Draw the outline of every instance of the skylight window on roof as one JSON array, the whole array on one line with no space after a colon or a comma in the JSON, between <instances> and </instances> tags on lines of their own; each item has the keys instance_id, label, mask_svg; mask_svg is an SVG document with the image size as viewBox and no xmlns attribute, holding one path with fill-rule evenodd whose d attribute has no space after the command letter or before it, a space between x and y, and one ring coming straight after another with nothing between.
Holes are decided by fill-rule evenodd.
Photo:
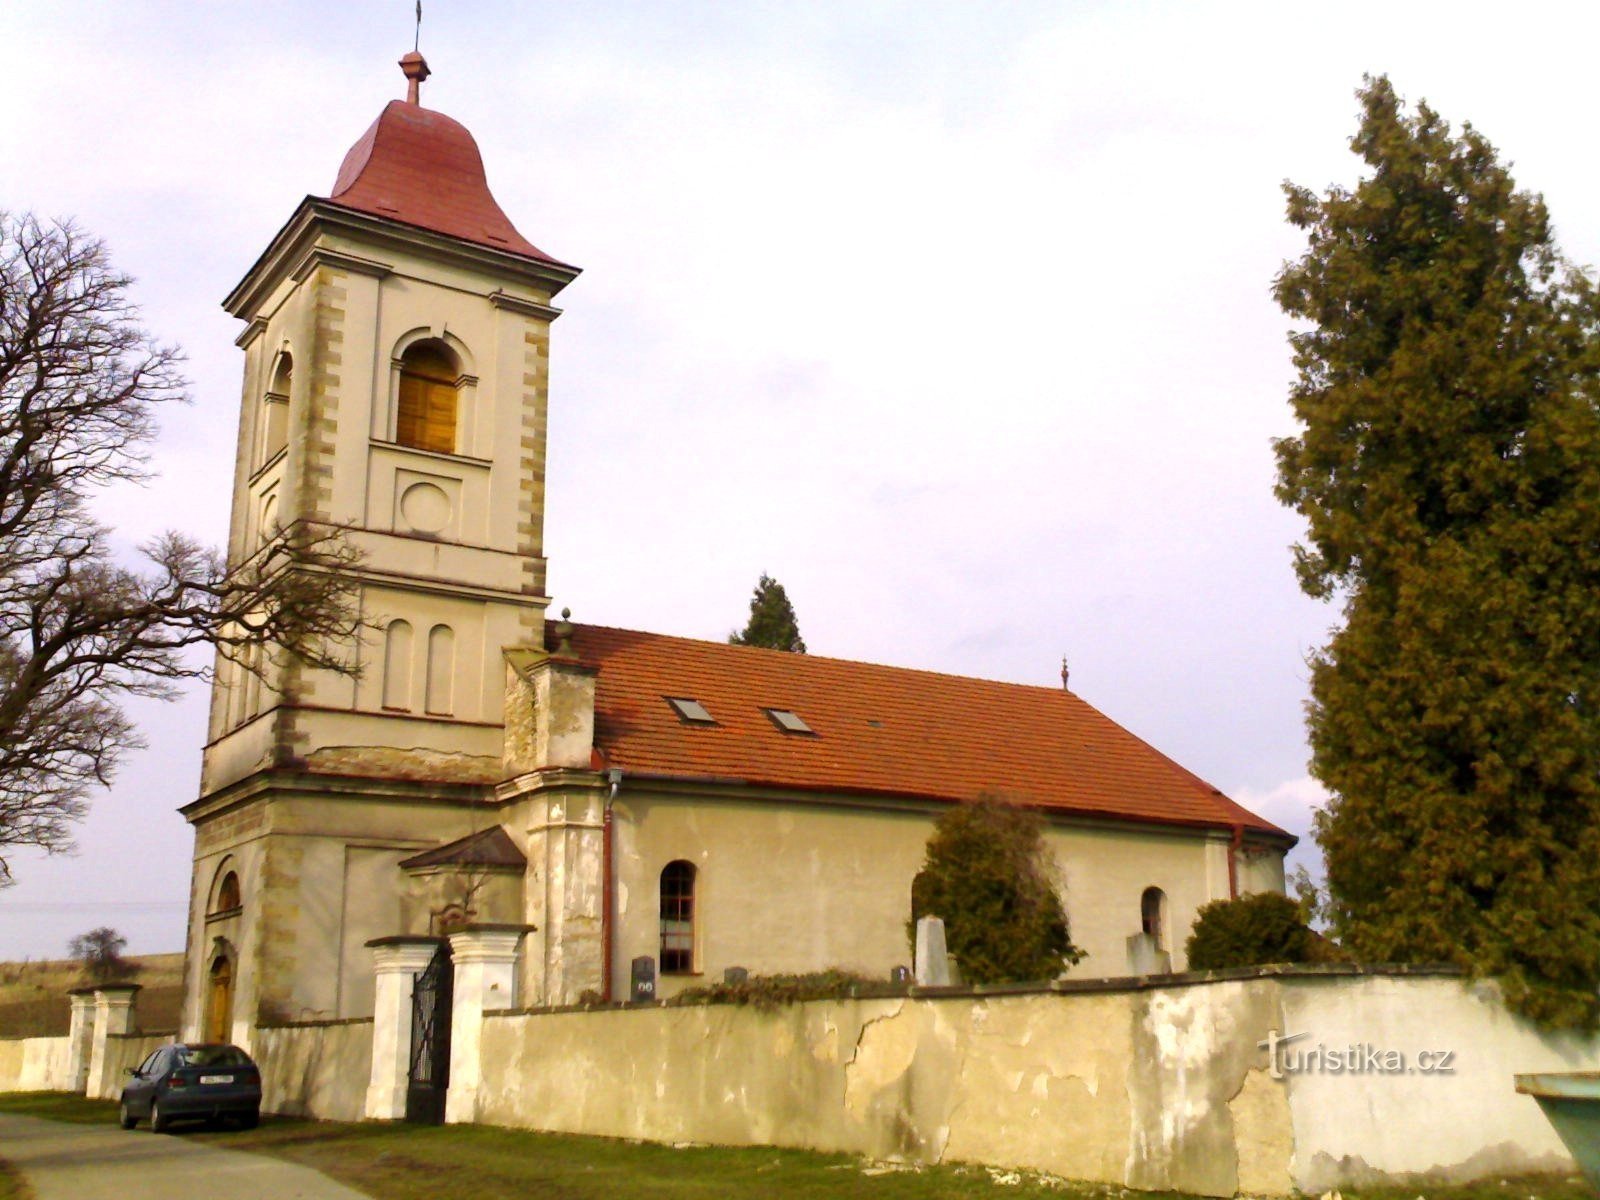
<instances>
[{"instance_id":1,"label":"skylight window on roof","mask_svg":"<svg viewBox=\"0 0 1600 1200\"><path fill-rule=\"evenodd\" d=\"M776 726L781 730L787 733L814 735L815 733L803 719L793 711L769 708L764 710Z\"/></svg>"},{"instance_id":2,"label":"skylight window on roof","mask_svg":"<svg viewBox=\"0 0 1600 1200\"><path fill-rule=\"evenodd\" d=\"M663 697L684 723L699 725L713 725L717 723L710 713L697 699L679 697Z\"/></svg>"}]
</instances>

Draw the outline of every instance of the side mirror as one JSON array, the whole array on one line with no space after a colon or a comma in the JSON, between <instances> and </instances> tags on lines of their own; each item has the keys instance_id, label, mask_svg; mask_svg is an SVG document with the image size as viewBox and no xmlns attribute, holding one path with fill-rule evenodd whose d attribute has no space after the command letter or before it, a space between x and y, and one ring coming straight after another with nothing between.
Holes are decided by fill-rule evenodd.
<instances>
[{"instance_id":1,"label":"side mirror","mask_svg":"<svg viewBox=\"0 0 1600 1200\"><path fill-rule=\"evenodd\" d=\"M141 1073L137 1067L130 1067L125 1070L126 1075L136 1077L141 1077Z\"/></svg>"}]
</instances>

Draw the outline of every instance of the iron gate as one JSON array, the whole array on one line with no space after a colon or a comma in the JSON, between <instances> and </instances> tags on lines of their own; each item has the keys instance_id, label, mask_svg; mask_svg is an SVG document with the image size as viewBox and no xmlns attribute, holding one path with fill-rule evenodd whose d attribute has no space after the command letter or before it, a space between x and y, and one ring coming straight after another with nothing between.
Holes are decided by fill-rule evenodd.
<instances>
[{"instance_id":1,"label":"iron gate","mask_svg":"<svg viewBox=\"0 0 1600 1200\"><path fill-rule=\"evenodd\" d=\"M405 1116L407 1121L430 1124L443 1124L449 1076L450 1041L453 983L453 968L449 948L446 944L440 946L426 968L414 977L409 1074Z\"/></svg>"}]
</instances>

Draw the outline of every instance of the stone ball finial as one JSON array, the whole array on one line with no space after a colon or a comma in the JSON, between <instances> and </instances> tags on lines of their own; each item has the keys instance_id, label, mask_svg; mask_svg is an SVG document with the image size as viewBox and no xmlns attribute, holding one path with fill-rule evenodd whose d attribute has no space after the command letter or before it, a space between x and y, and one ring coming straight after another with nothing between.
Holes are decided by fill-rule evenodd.
<instances>
[{"instance_id":1,"label":"stone ball finial","mask_svg":"<svg viewBox=\"0 0 1600 1200\"><path fill-rule=\"evenodd\" d=\"M425 59L418 51L414 50L403 56L399 63L408 82L407 103L420 106L420 84L432 74Z\"/></svg>"}]
</instances>

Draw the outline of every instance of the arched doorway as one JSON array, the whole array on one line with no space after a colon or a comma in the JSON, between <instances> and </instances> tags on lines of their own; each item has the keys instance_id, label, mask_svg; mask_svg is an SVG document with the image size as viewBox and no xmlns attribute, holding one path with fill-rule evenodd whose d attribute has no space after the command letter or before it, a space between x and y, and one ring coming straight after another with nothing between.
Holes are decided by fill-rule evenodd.
<instances>
[{"instance_id":1,"label":"arched doorway","mask_svg":"<svg viewBox=\"0 0 1600 1200\"><path fill-rule=\"evenodd\" d=\"M208 974L206 1014L204 1036L206 1041L224 1043L231 1041L233 994L233 969L231 961L226 955L219 955L214 961Z\"/></svg>"}]
</instances>

